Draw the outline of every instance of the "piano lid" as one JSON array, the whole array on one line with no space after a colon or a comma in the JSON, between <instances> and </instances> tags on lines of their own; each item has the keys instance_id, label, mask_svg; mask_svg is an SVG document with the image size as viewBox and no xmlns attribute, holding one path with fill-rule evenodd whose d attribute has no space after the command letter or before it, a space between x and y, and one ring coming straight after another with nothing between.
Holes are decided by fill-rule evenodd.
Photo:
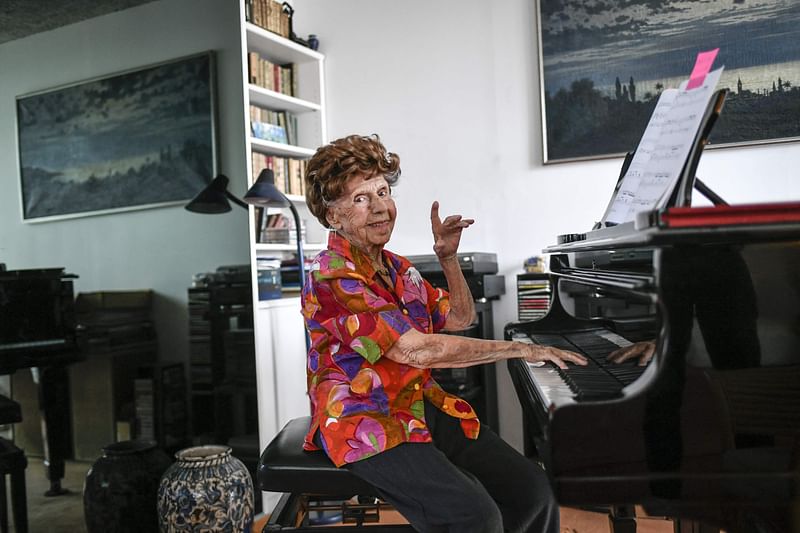
<instances>
[{"instance_id":1,"label":"piano lid","mask_svg":"<svg viewBox=\"0 0 800 533\"><path fill-rule=\"evenodd\" d=\"M660 227L674 228L707 227L739 225L752 225L794 223L800 222L800 202L786 202L782 203L735 205L722 205L706 207L674 207L653 213L656 225Z\"/></svg>"},{"instance_id":2,"label":"piano lid","mask_svg":"<svg viewBox=\"0 0 800 533\"><path fill-rule=\"evenodd\" d=\"M75 334L75 328L73 312L74 302L72 283L71 279L78 278L73 274L66 274L63 268L48 268L5 271L0 272L0 345L5 346L4 354L12 348L37 348L60 344L64 339L73 338Z\"/></svg>"},{"instance_id":3,"label":"piano lid","mask_svg":"<svg viewBox=\"0 0 800 533\"><path fill-rule=\"evenodd\" d=\"M564 239L559 238L559 243L545 248L543 253L563 253L618 248L647 247L657 245L684 244L705 244L731 242L746 242L766 240L800 239L800 202L779 203L693 207L670 207L665 209L638 213L635 221L594 230L581 234L570 234L570 238Z\"/></svg>"},{"instance_id":4,"label":"piano lid","mask_svg":"<svg viewBox=\"0 0 800 533\"><path fill-rule=\"evenodd\" d=\"M33 279L75 279L79 277L74 274L66 273L64 267L56 267L52 268L27 269L11 270L0 269L0 281L28 280Z\"/></svg>"}]
</instances>

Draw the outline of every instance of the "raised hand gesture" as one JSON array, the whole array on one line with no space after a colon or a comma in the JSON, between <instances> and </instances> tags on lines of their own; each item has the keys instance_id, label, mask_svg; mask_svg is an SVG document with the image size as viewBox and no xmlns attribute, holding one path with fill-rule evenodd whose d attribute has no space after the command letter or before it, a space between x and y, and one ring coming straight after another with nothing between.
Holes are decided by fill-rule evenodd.
<instances>
[{"instance_id":1,"label":"raised hand gesture","mask_svg":"<svg viewBox=\"0 0 800 533\"><path fill-rule=\"evenodd\" d=\"M439 259L444 259L453 256L457 253L463 229L468 227L474 223L474 219L466 219L459 215L451 215L447 217L442 221L439 215L439 205L438 201L434 201L431 208L431 224L434 241L433 249Z\"/></svg>"}]
</instances>

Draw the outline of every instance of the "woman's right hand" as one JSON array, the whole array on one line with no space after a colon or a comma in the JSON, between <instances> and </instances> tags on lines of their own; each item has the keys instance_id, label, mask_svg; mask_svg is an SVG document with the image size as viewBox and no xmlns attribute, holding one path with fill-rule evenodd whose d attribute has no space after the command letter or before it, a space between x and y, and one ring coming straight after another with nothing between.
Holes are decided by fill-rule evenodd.
<instances>
[{"instance_id":1,"label":"woman's right hand","mask_svg":"<svg viewBox=\"0 0 800 533\"><path fill-rule=\"evenodd\" d=\"M554 347L531 344L522 344L525 348L525 352L523 357L527 362L541 365L550 362L563 369L567 368L566 361L579 365L584 366L588 364L587 358L577 353L559 349Z\"/></svg>"},{"instance_id":2,"label":"woman's right hand","mask_svg":"<svg viewBox=\"0 0 800 533\"><path fill-rule=\"evenodd\" d=\"M438 201L434 201L431 207L431 224L434 241L433 249L439 259L444 259L456 256L458 249L462 231L474 223L474 219L468 219L464 218L460 215L451 215L447 217L442 221L439 215L439 205Z\"/></svg>"}]
</instances>

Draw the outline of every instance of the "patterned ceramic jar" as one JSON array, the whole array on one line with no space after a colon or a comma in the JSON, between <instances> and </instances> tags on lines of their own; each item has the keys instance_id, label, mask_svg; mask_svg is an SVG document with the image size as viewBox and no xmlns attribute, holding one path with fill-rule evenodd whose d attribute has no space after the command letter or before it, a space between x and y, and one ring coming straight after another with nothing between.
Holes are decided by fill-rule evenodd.
<instances>
[{"instance_id":1,"label":"patterned ceramic jar","mask_svg":"<svg viewBox=\"0 0 800 533\"><path fill-rule=\"evenodd\" d=\"M158 506L160 529L161 533L173 533L181 531L250 532L254 511L252 480L249 473L241 461L231 455L231 448L227 446L208 445L182 449L175 454L176 462L162 475L158 491Z\"/></svg>"}]
</instances>

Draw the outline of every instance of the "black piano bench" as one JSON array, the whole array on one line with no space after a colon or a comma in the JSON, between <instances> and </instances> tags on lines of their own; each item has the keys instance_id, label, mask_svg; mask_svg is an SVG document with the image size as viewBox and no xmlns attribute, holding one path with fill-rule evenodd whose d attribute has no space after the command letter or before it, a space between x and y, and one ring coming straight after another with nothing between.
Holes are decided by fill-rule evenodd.
<instances>
[{"instance_id":1,"label":"black piano bench","mask_svg":"<svg viewBox=\"0 0 800 533\"><path fill-rule=\"evenodd\" d=\"M8 533L9 527L6 488L6 475L10 475L11 499L15 533L28 533L28 525L25 478L25 470L27 466L27 460L22 450L6 439L0 436L0 473L2 477L0 481L0 532Z\"/></svg>"},{"instance_id":2,"label":"black piano bench","mask_svg":"<svg viewBox=\"0 0 800 533\"><path fill-rule=\"evenodd\" d=\"M0 395L0 425L12 424L22 421L21 407L19 403L3 395Z\"/></svg>"},{"instance_id":3,"label":"black piano bench","mask_svg":"<svg viewBox=\"0 0 800 533\"><path fill-rule=\"evenodd\" d=\"M283 493L261 533L279 531L312 532L329 529L315 524L314 516L324 517L324 513L342 514L340 519L329 528L335 532L401 531L413 532L413 528L407 524L378 525L381 510L388 510L390 506L376 497L376 489L345 469L337 468L322 451L310 452L303 450L303 439L310 426L310 417L301 417L289 421L264 450L259 460L257 472L257 486L261 491ZM358 501L353 501L355 495Z\"/></svg>"}]
</instances>

